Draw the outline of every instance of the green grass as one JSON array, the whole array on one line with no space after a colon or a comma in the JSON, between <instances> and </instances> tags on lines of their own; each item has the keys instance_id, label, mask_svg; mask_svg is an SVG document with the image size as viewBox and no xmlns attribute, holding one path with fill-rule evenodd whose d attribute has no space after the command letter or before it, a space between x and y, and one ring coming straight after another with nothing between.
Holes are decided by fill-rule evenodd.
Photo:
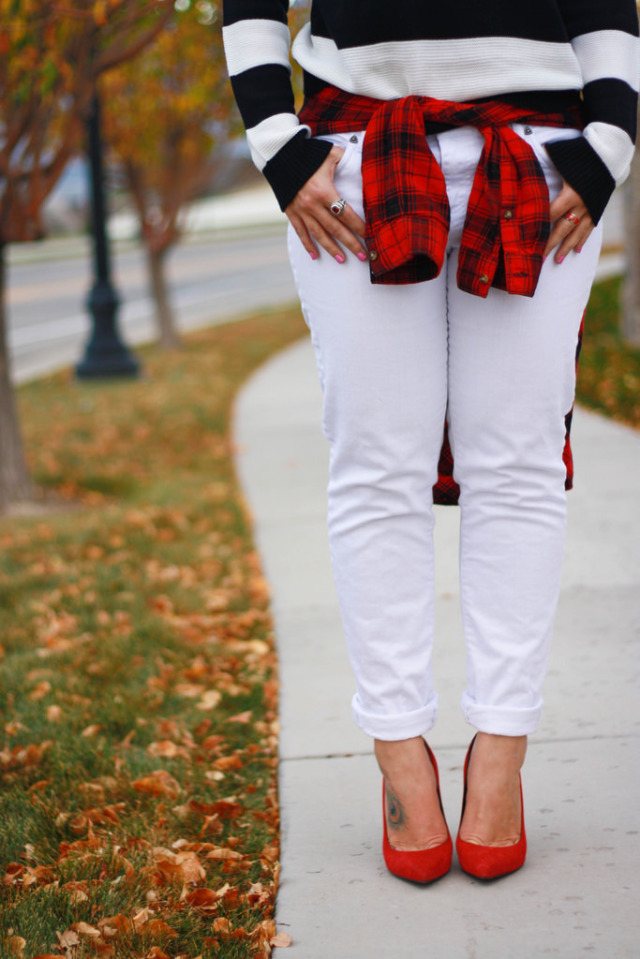
<instances>
[{"instance_id":1,"label":"green grass","mask_svg":"<svg viewBox=\"0 0 640 959\"><path fill-rule=\"evenodd\" d=\"M577 399L582 404L636 428L640 427L640 350L624 343L620 331L619 309L620 279L614 278L594 286L587 312L584 337L578 372Z\"/></svg>"},{"instance_id":2,"label":"green grass","mask_svg":"<svg viewBox=\"0 0 640 959\"><path fill-rule=\"evenodd\" d=\"M144 351L144 375L140 380L91 384L74 382L68 373L38 381L18 391L31 472L66 508L31 517L0 519L0 651L2 655L0 780L0 957L53 955L133 957L239 957L268 956L278 867L277 742L277 672L268 597L233 468L229 421L232 400L244 378L266 357L304 332L299 312L289 310L189 335L183 350L171 355L152 348ZM79 940L66 954L60 935ZM206 910L193 892L209 889Z\"/></svg>"}]
</instances>

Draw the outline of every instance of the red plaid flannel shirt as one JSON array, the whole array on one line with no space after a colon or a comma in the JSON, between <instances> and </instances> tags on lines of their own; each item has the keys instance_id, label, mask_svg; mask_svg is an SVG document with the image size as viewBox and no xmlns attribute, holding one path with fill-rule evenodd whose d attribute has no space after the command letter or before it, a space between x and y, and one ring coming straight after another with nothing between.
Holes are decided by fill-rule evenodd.
<instances>
[{"instance_id":1,"label":"red plaid flannel shirt","mask_svg":"<svg viewBox=\"0 0 640 959\"><path fill-rule=\"evenodd\" d=\"M305 103L299 117L317 135L366 129L362 167L367 247L378 255L370 262L373 283L403 284L432 279L441 272L447 244L450 216L445 180L425 138L425 120L453 126L477 126L485 141L472 188L460 248L457 280L459 289L485 298L491 286L511 293L534 296L542 264L542 256L550 230L549 193L543 172L530 146L508 126L512 123L583 127L579 110L542 115L497 102L459 103L414 96L388 101L352 95L329 85ZM446 421L438 469L439 477L433 488L434 503L456 505L461 491L453 476L454 467ZM565 443L563 457L566 469L565 489L573 486L573 464L570 442L571 410L565 418ZM583 328L575 357L577 364Z\"/></svg>"},{"instance_id":2,"label":"red plaid flannel shirt","mask_svg":"<svg viewBox=\"0 0 640 959\"><path fill-rule=\"evenodd\" d=\"M543 115L497 101L458 103L417 96L387 101L349 94L329 85L306 102L299 117L317 135L367 128L363 148L362 171L367 245L371 255L371 278L374 283L402 284L434 279L442 270L449 231L450 213L444 176L428 145L425 134L425 120L453 127L473 126L480 130L485 142L472 186L460 248L457 280L460 290L485 298L491 286L512 293L533 297L542 265L542 257L550 229L549 196L544 174L530 146L508 126L512 123L583 127L578 109Z\"/></svg>"}]
</instances>

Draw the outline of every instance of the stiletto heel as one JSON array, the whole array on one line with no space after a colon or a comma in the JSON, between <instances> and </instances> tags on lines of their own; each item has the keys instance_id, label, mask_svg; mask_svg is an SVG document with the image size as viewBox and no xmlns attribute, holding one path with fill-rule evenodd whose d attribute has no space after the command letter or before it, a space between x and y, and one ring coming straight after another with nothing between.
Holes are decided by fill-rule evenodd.
<instances>
[{"instance_id":1,"label":"stiletto heel","mask_svg":"<svg viewBox=\"0 0 640 959\"><path fill-rule=\"evenodd\" d=\"M451 836L447 826L447 839L437 846L423 850L407 851L397 850L391 847L388 838L386 812L386 797L385 782L383 776L383 790L382 794L384 831L383 836L383 854L385 863L390 872L401 878L420 883L427 883L435 881L445 875L449 870L452 862L453 846ZM435 774L438 799L444 817L440 793L438 768L434 755L426 742L424 743Z\"/></svg>"},{"instance_id":2,"label":"stiletto heel","mask_svg":"<svg viewBox=\"0 0 640 959\"><path fill-rule=\"evenodd\" d=\"M490 846L468 842L460 838L459 831L456 840L456 850L461 868L467 873L479 879L494 879L518 870L525 862L527 848L524 818L522 783L520 777L521 832L519 840L515 844L507 846ZM476 737L474 737L467 752L464 767L464 790L460 824L464 815L467 795L467 776L470 756Z\"/></svg>"}]
</instances>

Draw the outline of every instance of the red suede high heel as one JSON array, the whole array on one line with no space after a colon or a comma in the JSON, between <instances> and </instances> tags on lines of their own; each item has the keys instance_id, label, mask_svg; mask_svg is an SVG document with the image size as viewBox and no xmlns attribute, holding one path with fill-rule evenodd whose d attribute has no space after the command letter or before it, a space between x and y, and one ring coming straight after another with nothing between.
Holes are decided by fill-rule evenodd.
<instances>
[{"instance_id":1,"label":"red suede high heel","mask_svg":"<svg viewBox=\"0 0 640 959\"><path fill-rule=\"evenodd\" d=\"M507 846L492 846L473 843L461 839L459 833L456 839L456 850L461 868L467 873L479 879L494 879L513 872L521 868L525 861L527 848L524 818L522 784L520 779L521 827L520 839L515 844ZM467 775L470 756L476 737L474 737L467 752L464 767L464 791L460 823L464 815L467 793Z\"/></svg>"},{"instance_id":2,"label":"red suede high heel","mask_svg":"<svg viewBox=\"0 0 640 959\"><path fill-rule=\"evenodd\" d=\"M447 840L437 846L423 850L407 851L397 850L391 847L388 839L386 813L385 781L383 777L383 822L384 826L383 843L383 854L385 863L390 872L401 878L420 883L428 883L440 878L448 872L452 863L453 843L447 827ZM424 743L435 773L438 799L443 815L439 786L439 777L437 764L434 755L426 742Z\"/></svg>"}]
</instances>

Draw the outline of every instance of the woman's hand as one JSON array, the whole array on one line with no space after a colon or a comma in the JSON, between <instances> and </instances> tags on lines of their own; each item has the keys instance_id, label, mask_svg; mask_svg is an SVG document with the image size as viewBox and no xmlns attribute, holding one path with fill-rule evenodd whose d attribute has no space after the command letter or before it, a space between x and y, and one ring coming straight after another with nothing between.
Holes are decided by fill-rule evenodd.
<instances>
[{"instance_id":1,"label":"woman's hand","mask_svg":"<svg viewBox=\"0 0 640 959\"><path fill-rule=\"evenodd\" d=\"M594 224L585 204L577 192L564 181L562 189L550 206L551 221L553 226L544 254L545 258L558 246L555 256L555 260L559 265L570 251L580 252L584 244L594 228ZM566 218L568 213L579 219L579 223Z\"/></svg>"},{"instance_id":2,"label":"woman's hand","mask_svg":"<svg viewBox=\"0 0 640 959\"><path fill-rule=\"evenodd\" d=\"M332 203L340 198L333 181L335 169L345 151L334 145L324 162L300 190L285 211L304 247L314 260L318 255L317 243L340 263L346 262L343 251L339 243L362 261L369 260L366 248L359 238L365 235L365 223L348 204L339 217L332 214L329 208Z\"/></svg>"}]
</instances>

